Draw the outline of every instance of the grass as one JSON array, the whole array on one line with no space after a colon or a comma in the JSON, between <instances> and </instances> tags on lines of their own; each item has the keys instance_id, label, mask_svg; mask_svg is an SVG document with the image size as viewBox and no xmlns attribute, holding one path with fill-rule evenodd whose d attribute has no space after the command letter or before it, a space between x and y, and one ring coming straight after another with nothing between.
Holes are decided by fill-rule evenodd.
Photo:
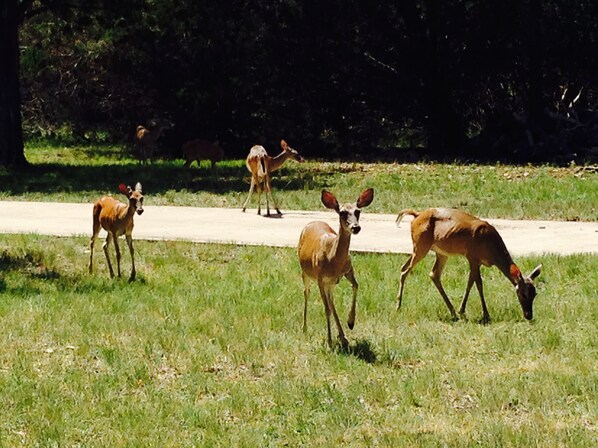
<instances>
[{"instance_id":1,"label":"grass","mask_svg":"<svg viewBox=\"0 0 598 448\"><path fill-rule=\"evenodd\" d=\"M595 303L597 256L541 257L544 264L535 309L535 321L525 322L513 290L496 269L484 269L485 288L492 321L488 326L477 323L482 313L475 292L468 307L468 319L454 323L427 275L433 259L426 259L408 278L402 311L394 310L399 269L406 256L354 254L354 263L360 286L356 327L349 333L350 351L328 350L325 340L325 318L320 298L313 292L308 309L308 333L302 334L302 286L294 249L205 245L179 242L136 242L138 281L127 283L129 257L125 252L123 280L109 280L103 254L97 253L95 275L87 274L87 239L4 234L0 240L0 361L0 446L455 446L595 446L598 438L598 308ZM454 303L464 290L467 266L456 258L446 267L445 286ZM337 308L345 321L351 296L349 282L342 281L335 292ZM540 262L539 257L517 260L526 271Z\"/></svg>"},{"instance_id":2,"label":"grass","mask_svg":"<svg viewBox=\"0 0 598 448\"><path fill-rule=\"evenodd\" d=\"M0 379L0 446L420 446L587 447L598 445L598 309L596 302L598 255L528 257L516 260L524 272L543 262L532 323L524 320L513 289L496 269L483 269L484 286L492 323L480 325L481 311L476 291L469 300L467 318L454 323L428 275L433 259L425 259L408 278L401 312L395 310L399 268L407 257L403 255L354 254L354 264L360 287L355 330L348 331L350 350L327 349L324 310L314 287L308 310L308 333L301 332L303 298L298 263L293 249L136 241L137 282L127 283L131 260L123 251L123 279L109 279L102 251L96 251L94 275L87 274L88 238L60 238L29 235L0 235ZM364 187L375 187L377 196L368 211L393 213L404 207L456 206L486 217L597 220L598 175L591 168L575 167L436 164L371 164L311 161L302 165L289 163L273 176L283 209L320 209L319 192L324 187L351 201ZM140 166L119 147L64 147L41 144L26 146L32 170L21 173L0 172L0 200L90 202L123 182L143 182L147 208L157 204L240 207L246 195L248 174L241 159L222 162L216 179L205 166L184 172L181 159ZM466 261L452 258L446 267L443 284L457 306L467 278ZM345 321L351 294L350 285L342 280L335 292L337 308Z\"/></svg>"},{"instance_id":3,"label":"grass","mask_svg":"<svg viewBox=\"0 0 598 448\"><path fill-rule=\"evenodd\" d=\"M376 213L395 213L404 208L420 209L435 206L458 207L480 216L491 218L505 218L598 221L596 194L598 187L598 172L591 167L576 167L442 164L432 163L404 164L382 163L351 163L311 161L301 164L289 162L273 176L273 187L283 209L320 209L320 190L326 188L347 200L354 200L363 189L373 186L377 195L369 211ZM117 194L117 186L122 182L133 184L139 180L143 184L147 205L178 205L216 207L241 207L247 195L249 175L242 160L229 160L219 164L219 176L214 178L206 164L185 172L182 160L161 160L149 166L140 166L124 148L110 146L64 147L41 144L28 144L26 154L34 168L24 173L0 172L0 200L90 202L109 192Z\"/></svg>"}]
</instances>

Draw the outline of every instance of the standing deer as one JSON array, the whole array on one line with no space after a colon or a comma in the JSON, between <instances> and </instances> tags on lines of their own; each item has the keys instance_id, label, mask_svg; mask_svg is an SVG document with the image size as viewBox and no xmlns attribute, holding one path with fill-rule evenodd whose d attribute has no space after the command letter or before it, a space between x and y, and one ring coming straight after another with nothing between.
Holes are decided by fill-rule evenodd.
<instances>
[{"instance_id":1,"label":"standing deer","mask_svg":"<svg viewBox=\"0 0 598 448\"><path fill-rule=\"evenodd\" d=\"M246 160L246 165L251 175L251 182L248 196L243 205L242 211L244 212L254 189L257 189L258 195L258 208L257 213L261 215L261 193L265 190L266 196L267 216L270 216L269 195L279 216L281 214L276 201L272 195L270 183L270 174L281 167L287 160L291 159L301 163L304 160L299 153L288 145L285 140L281 140L280 144L283 151L278 155L274 157L269 156L263 146L257 145L252 147Z\"/></svg>"},{"instance_id":2,"label":"standing deer","mask_svg":"<svg viewBox=\"0 0 598 448\"><path fill-rule=\"evenodd\" d=\"M330 316L331 312L338 328L339 338L343 348L348 349L348 342L345 336L333 302L333 289L343 276L347 278L352 286L352 303L347 322L350 329L354 327L356 301L358 286L354 273L349 252L351 235L360 233L361 228L359 224L360 209L367 206L372 202L374 194L373 189L367 189L361 193L356 202L345 204L341 207L334 195L326 190L322 191L321 200L327 208L335 210L339 216L339 230L337 234L326 222L317 221L307 224L300 236L298 247L298 256L302 271L302 278L304 286L304 308L303 331L307 332L307 304L310 291L311 282L315 280L318 284L325 311L327 322L327 337L328 345L332 348Z\"/></svg>"},{"instance_id":3,"label":"standing deer","mask_svg":"<svg viewBox=\"0 0 598 448\"><path fill-rule=\"evenodd\" d=\"M201 160L209 160L211 164L211 169L214 173L216 169L216 163L222 161L224 157L224 152L217 141L213 143L206 140L195 139L187 142L182 145L182 152L185 159L184 167L188 168L195 160L199 166Z\"/></svg>"},{"instance_id":4,"label":"standing deer","mask_svg":"<svg viewBox=\"0 0 598 448\"><path fill-rule=\"evenodd\" d=\"M414 216L411 226L411 235L413 243L413 252L408 260L401 268L400 287L397 297L397 308L401 307L405 280L412 268L431 250L436 253L436 260L431 272L430 277L444 300L453 318L458 319L455 310L441 284L441 275L449 256L460 255L467 257L470 269L468 281L459 312L462 317L464 314L470 290L474 282L480 296L483 313L482 322L488 323L490 319L484 298L480 266L496 266L509 280L515 288L525 318L529 320L533 319L533 301L537 293L533 281L540 273L542 265L538 265L529 276L524 276L512 259L502 239L496 229L488 223L460 210L443 208L433 208L418 212L406 209L400 212L396 221L398 226L405 215Z\"/></svg>"},{"instance_id":5,"label":"standing deer","mask_svg":"<svg viewBox=\"0 0 598 448\"><path fill-rule=\"evenodd\" d=\"M134 189L121 183L118 190L128 198L128 205L125 204L109 196L105 196L95 202L93 209L93 229L90 244L90 256L89 269L90 275L93 271L93 260L94 244L101 229L102 228L107 231L107 237L103 247L110 273L110 277L113 278L114 274L108 251L109 245L113 240L116 252L118 278L121 277L120 263L121 255L118 241L118 237L124 234L128 245L131 258L132 268L129 281L135 280L136 274L134 259L134 253L132 237L132 232L134 225L133 220L135 212L140 216L143 212L143 204L142 185L138 182Z\"/></svg>"},{"instance_id":6,"label":"standing deer","mask_svg":"<svg viewBox=\"0 0 598 448\"><path fill-rule=\"evenodd\" d=\"M136 148L140 158L140 161L145 163L152 160L155 143L165 129L171 127L171 123L160 121L157 125L150 130L141 125L137 126L134 138Z\"/></svg>"}]
</instances>

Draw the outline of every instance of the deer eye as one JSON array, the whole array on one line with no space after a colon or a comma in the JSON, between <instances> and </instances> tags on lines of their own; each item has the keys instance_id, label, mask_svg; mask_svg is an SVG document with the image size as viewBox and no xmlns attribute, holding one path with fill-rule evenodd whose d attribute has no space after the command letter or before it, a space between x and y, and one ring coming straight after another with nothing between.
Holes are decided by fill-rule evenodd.
<instances>
[{"instance_id":1,"label":"deer eye","mask_svg":"<svg viewBox=\"0 0 598 448\"><path fill-rule=\"evenodd\" d=\"M355 216L358 220L360 216L360 210L355 210L354 213Z\"/></svg>"},{"instance_id":2,"label":"deer eye","mask_svg":"<svg viewBox=\"0 0 598 448\"><path fill-rule=\"evenodd\" d=\"M345 210L343 210L339 212L339 215L344 219L346 219L348 216L348 212Z\"/></svg>"}]
</instances>

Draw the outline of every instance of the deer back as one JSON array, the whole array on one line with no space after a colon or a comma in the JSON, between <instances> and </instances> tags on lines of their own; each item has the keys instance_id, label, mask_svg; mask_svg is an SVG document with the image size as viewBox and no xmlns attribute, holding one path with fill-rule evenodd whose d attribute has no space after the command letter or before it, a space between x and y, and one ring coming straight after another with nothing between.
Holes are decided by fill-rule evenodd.
<instances>
[{"instance_id":1,"label":"deer back","mask_svg":"<svg viewBox=\"0 0 598 448\"><path fill-rule=\"evenodd\" d=\"M418 214L411 223L411 232L413 241L423 245L430 244L433 251L447 255L462 255L471 259L475 259L488 266L496 264L498 257L504 257L505 245L495 228L487 222L465 212L454 209L435 208L425 210Z\"/></svg>"},{"instance_id":2,"label":"deer back","mask_svg":"<svg viewBox=\"0 0 598 448\"><path fill-rule=\"evenodd\" d=\"M196 140L189 141L183 144L182 149L183 154L186 160L208 160L216 162L222 161L224 153L221 147L215 143L205 140L196 139Z\"/></svg>"}]
</instances>

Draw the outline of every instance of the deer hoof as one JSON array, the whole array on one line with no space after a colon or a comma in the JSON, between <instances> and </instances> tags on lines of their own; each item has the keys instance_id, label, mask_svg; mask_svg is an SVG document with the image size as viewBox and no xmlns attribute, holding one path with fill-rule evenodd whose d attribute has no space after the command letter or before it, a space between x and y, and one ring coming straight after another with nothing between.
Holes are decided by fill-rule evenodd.
<instances>
[{"instance_id":1,"label":"deer hoof","mask_svg":"<svg viewBox=\"0 0 598 448\"><path fill-rule=\"evenodd\" d=\"M341 344L343 350L347 351L349 347L349 343L347 339L345 338L343 338L340 340Z\"/></svg>"}]
</instances>

